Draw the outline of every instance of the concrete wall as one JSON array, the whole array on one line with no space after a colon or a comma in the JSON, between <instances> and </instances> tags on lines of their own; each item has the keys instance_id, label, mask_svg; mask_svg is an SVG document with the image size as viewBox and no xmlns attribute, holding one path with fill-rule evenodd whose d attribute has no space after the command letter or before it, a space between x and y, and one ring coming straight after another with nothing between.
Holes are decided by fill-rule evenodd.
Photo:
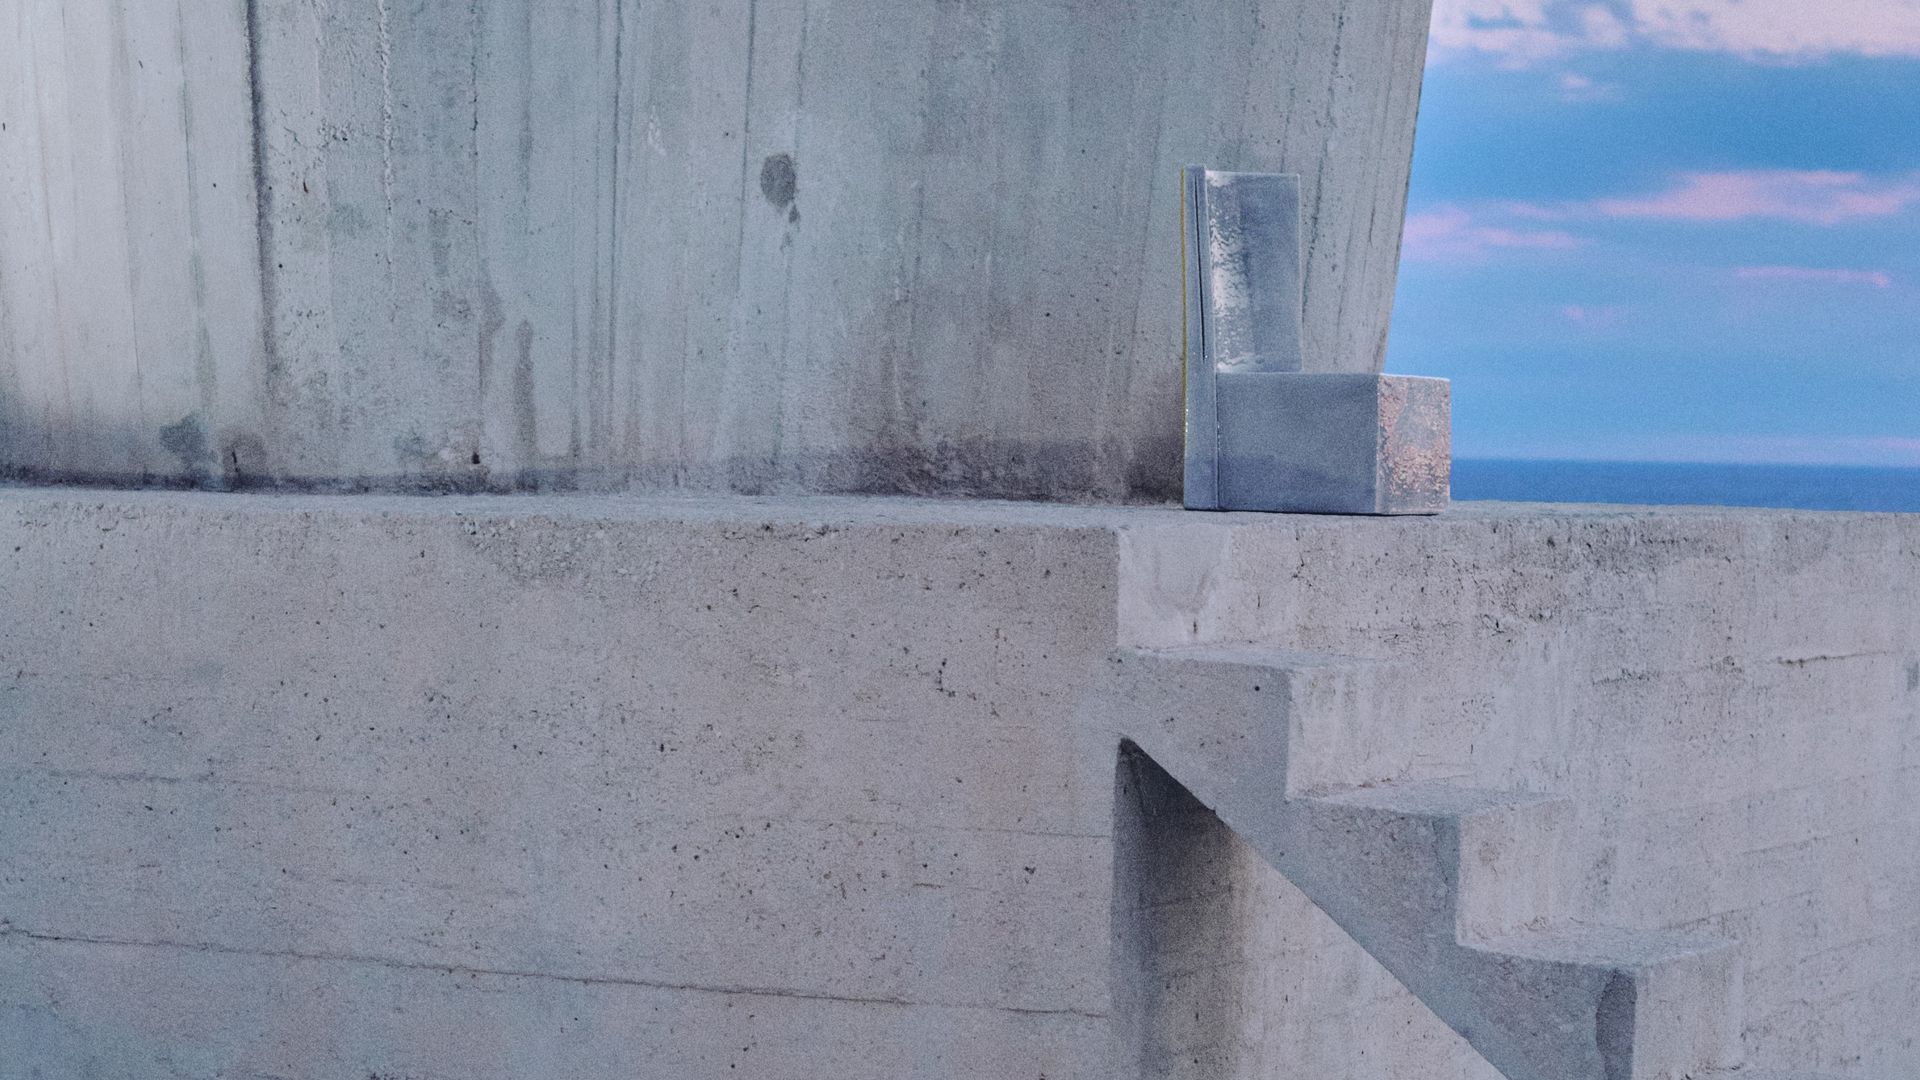
<instances>
[{"instance_id":1,"label":"concrete wall","mask_svg":"<svg viewBox=\"0 0 1920 1080\"><path fill-rule=\"evenodd\" d=\"M1352 733L1393 778L1444 776L1572 796L1579 914L1618 925L1707 927L1738 939L1745 962L1749 1064L1866 1078L1920 1072L1920 854L1920 517L1472 507L1427 521L1185 515L1172 511L872 500L335 499L13 490L0 499L0 1077L1108 1076L1494 1080L1486 1064L1222 824L1080 708L1113 646L1242 640L1400 660L1419 706Z\"/></svg>"},{"instance_id":2,"label":"concrete wall","mask_svg":"<svg viewBox=\"0 0 1920 1080\"><path fill-rule=\"evenodd\" d=\"M1458 776L1487 787L1569 795L1578 820L1567 836L1582 884L1570 898L1578 919L1634 927L1686 927L1727 935L1743 946L1749 1062L1770 1067L1900 1078L1920 1070L1920 858L1920 516L1685 510L1487 514L1468 504L1432 526L1300 518L1254 527L1187 521L1123 533L1122 632L1136 645L1236 640L1351 655L1413 658L1409 716L1358 736L1384 766L1379 779Z\"/></svg>"},{"instance_id":3,"label":"concrete wall","mask_svg":"<svg viewBox=\"0 0 1920 1080\"><path fill-rule=\"evenodd\" d=\"M1311 370L1377 371L1387 330L1427 22L1426 0L981 0L822 0L712 4L687 0L484 0L470 4L216 0L185 5L94 0L19 0L0 12L0 472L45 479L463 489L549 487L960 492L1107 499L1177 497L1180 447L1179 165L1299 171L1307 213L1306 357Z\"/></svg>"}]
</instances>

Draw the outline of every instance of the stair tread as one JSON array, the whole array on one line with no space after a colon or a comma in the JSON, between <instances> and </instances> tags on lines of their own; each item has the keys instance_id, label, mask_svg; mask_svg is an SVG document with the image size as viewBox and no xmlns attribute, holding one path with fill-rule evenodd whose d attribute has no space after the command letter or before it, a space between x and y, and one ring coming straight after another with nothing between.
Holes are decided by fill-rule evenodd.
<instances>
[{"instance_id":1,"label":"stair tread","mask_svg":"<svg viewBox=\"0 0 1920 1080\"><path fill-rule=\"evenodd\" d=\"M1235 666L1299 670L1386 666L1391 662L1341 654L1283 649L1251 643L1204 643L1131 650L1137 654L1158 659L1221 664Z\"/></svg>"},{"instance_id":2,"label":"stair tread","mask_svg":"<svg viewBox=\"0 0 1920 1080\"><path fill-rule=\"evenodd\" d=\"M1483 951L1547 961L1624 969L1650 968L1723 951L1734 946L1728 939L1696 931L1635 929L1585 924L1567 924L1519 931L1475 942L1474 947Z\"/></svg>"},{"instance_id":3,"label":"stair tread","mask_svg":"<svg viewBox=\"0 0 1920 1080\"><path fill-rule=\"evenodd\" d=\"M1862 1078L1842 1078L1835 1074L1785 1070L1741 1068L1737 1070L1725 1070L1693 1075L1689 1080L1862 1080Z\"/></svg>"},{"instance_id":4,"label":"stair tread","mask_svg":"<svg viewBox=\"0 0 1920 1080\"><path fill-rule=\"evenodd\" d=\"M1543 806L1562 805L1568 802L1563 796L1529 792L1474 787L1452 781L1441 780L1388 784L1314 797L1317 802L1337 806L1372 809L1422 817L1460 817Z\"/></svg>"}]
</instances>

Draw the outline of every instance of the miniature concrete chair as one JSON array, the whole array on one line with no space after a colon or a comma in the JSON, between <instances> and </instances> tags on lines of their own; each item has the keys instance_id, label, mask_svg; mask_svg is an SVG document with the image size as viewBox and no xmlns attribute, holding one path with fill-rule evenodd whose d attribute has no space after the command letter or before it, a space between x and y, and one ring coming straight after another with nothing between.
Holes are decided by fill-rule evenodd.
<instances>
[{"instance_id":1,"label":"miniature concrete chair","mask_svg":"<svg viewBox=\"0 0 1920 1080\"><path fill-rule=\"evenodd\" d=\"M1298 175L1221 172L1191 166L1184 171L1185 215L1186 441L1184 502L1188 509L1399 515L1439 513L1448 505L1450 480L1450 400L1447 380L1378 374L1303 371L1300 189Z\"/></svg>"}]
</instances>

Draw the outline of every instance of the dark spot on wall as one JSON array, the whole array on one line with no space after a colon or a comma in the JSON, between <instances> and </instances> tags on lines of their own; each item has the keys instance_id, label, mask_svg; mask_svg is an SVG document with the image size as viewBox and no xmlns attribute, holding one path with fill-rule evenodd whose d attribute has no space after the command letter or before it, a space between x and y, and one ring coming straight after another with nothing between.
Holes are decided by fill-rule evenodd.
<instances>
[{"instance_id":1,"label":"dark spot on wall","mask_svg":"<svg viewBox=\"0 0 1920 1080\"><path fill-rule=\"evenodd\" d=\"M245 431L235 431L223 434L218 463L226 486L231 489L264 482L268 474L266 444L258 434Z\"/></svg>"},{"instance_id":2,"label":"dark spot on wall","mask_svg":"<svg viewBox=\"0 0 1920 1080\"><path fill-rule=\"evenodd\" d=\"M1907 672L1907 690L1911 692L1920 691L1920 661L1908 665Z\"/></svg>"},{"instance_id":3,"label":"dark spot on wall","mask_svg":"<svg viewBox=\"0 0 1920 1080\"><path fill-rule=\"evenodd\" d=\"M1606 1080L1628 1080L1633 1074L1632 1066L1636 1008L1638 992L1631 976L1616 971L1605 987L1598 1002L1595 1038Z\"/></svg>"},{"instance_id":4,"label":"dark spot on wall","mask_svg":"<svg viewBox=\"0 0 1920 1080\"><path fill-rule=\"evenodd\" d=\"M516 343L517 354L512 383L512 395L515 425L515 441L521 467L526 468L533 464L538 453L535 372L533 352L534 330L530 320L522 320L517 328Z\"/></svg>"},{"instance_id":5,"label":"dark spot on wall","mask_svg":"<svg viewBox=\"0 0 1920 1080\"><path fill-rule=\"evenodd\" d=\"M395 457L399 465L404 469L416 468L431 457L431 452L424 437L416 432L395 437L393 444Z\"/></svg>"},{"instance_id":6,"label":"dark spot on wall","mask_svg":"<svg viewBox=\"0 0 1920 1080\"><path fill-rule=\"evenodd\" d=\"M782 153L769 156L764 160L760 178L760 188L767 201L778 210L786 210L795 202L797 195L797 169L793 159L789 154Z\"/></svg>"},{"instance_id":7,"label":"dark spot on wall","mask_svg":"<svg viewBox=\"0 0 1920 1080\"><path fill-rule=\"evenodd\" d=\"M429 210L428 221L429 245L434 277L445 278L449 276L452 256L451 213L445 210Z\"/></svg>"},{"instance_id":8,"label":"dark spot on wall","mask_svg":"<svg viewBox=\"0 0 1920 1080\"><path fill-rule=\"evenodd\" d=\"M395 460L402 474L397 486L411 492L440 494L471 493L486 490L490 470L484 463L476 434L431 440L416 432L394 438L393 444Z\"/></svg>"},{"instance_id":9,"label":"dark spot on wall","mask_svg":"<svg viewBox=\"0 0 1920 1080\"><path fill-rule=\"evenodd\" d=\"M189 473L196 472L207 456L208 452L206 433L197 416L190 413L178 422L161 428L159 432L159 440L163 448L180 459L182 470Z\"/></svg>"}]
</instances>

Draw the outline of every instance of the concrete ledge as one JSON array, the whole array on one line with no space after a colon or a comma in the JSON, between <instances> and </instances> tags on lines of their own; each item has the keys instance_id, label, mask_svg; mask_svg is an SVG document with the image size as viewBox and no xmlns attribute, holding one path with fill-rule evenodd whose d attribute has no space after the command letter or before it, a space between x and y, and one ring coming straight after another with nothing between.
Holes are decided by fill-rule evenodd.
<instances>
[{"instance_id":1,"label":"concrete ledge","mask_svg":"<svg viewBox=\"0 0 1920 1080\"><path fill-rule=\"evenodd\" d=\"M1252 1076L1293 1059L1339 1080L1493 1080L1467 1049L1285 883L1223 838L1174 861L1170 845L1213 828L1201 816L1173 831L1121 810L1117 732L1075 719L1113 648L1242 645L1387 660L1401 714L1359 729L1338 761L1397 782L1436 779L1567 798L1568 913L1581 920L1734 938L1746 964L1744 1050L1754 1067L1905 1076L1920 1068L1907 1026L1920 996L1920 516L1464 505L1432 519L1369 519L875 499L325 498L15 489L0 496L0 1042L11 1060L67 1074L96 1046L100 1075L335 1074L629 1075L638 1060L670 1061L682 1076L852 1074L1116 1076L1113 1052L1181 1076L1179 1045L1216 1047L1211 1076ZM1155 955L1189 972L1146 1000L1113 973ZM1164 1040L1128 1048L1113 1018L1145 1017ZM1154 864L1186 866L1178 882L1135 881Z\"/></svg>"}]
</instances>

